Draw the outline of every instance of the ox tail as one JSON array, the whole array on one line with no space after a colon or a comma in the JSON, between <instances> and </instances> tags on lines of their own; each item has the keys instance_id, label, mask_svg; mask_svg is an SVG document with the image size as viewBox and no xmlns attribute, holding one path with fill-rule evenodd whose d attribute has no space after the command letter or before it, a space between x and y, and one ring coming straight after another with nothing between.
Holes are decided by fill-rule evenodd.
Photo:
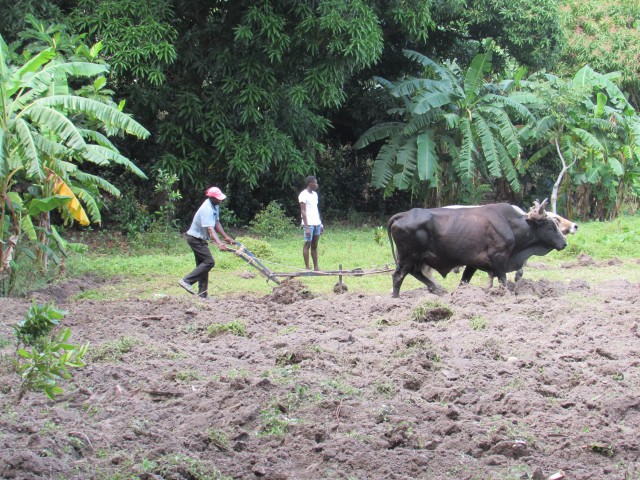
<instances>
[{"instance_id":1,"label":"ox tail","mask_svg":"<svg viewBox=\"0 0 640 480\"><path fill-rule=\"evenodd\" d=\"M396 254L394 245L394 241L391 233L391 229L393 221L393 218L389 221L388 226L388 235L391 247L392 254L394 261L395 264L398 265L398 262Z\"/></svg>"}]
</instances>

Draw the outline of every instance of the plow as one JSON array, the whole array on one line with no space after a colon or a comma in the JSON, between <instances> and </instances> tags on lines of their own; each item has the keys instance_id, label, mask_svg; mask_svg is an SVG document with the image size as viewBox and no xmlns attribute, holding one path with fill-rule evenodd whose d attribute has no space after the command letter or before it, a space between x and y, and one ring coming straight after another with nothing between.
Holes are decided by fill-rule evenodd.
<instances>
[{"instance_id":1,"label":"plow","mask_svg":"<svg viewBox=\"0 0 640 480\"><path fill-rule=\"evenodd\" d=\"M361 268L356 268L349 270L343 270L341 263L337 270L318 271L314 270L302 270L291 272L273 272L257 257L245 246L239 242L236 242L236 248L229 248L235 255L239 257L265 277L267 282L272 281L277 285L281 285L283 281L297 277L322 276L338 276L338 281L334 289L337 294L347 290L346 286L343 281L343 277L348 276L360 277L365 275L387 273L394 271L396 267L391 267L387 264L383 268L368 270L364 270Z\"/></svg>"}]
</instances>

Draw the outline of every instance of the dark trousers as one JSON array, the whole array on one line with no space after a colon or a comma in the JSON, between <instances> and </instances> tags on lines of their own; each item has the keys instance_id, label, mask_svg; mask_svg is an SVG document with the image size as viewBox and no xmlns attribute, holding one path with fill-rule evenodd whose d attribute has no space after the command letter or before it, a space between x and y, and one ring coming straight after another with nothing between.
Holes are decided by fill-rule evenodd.
<instances>
[{"instance_id":1,"label":"dark trousers","mask_svg":"<svg viewBox=\"0 0 640 480\"><path fill-rule=\"evenodd\" d=\"M208 289L208 279L210 270L214 267L215 262L206 241L198 238L187 235L187 242L194 253L196 266L194 270L184 277L184 281L190 284L198 283L198 295L206 298Z\"/></svg>"}]
</instances>

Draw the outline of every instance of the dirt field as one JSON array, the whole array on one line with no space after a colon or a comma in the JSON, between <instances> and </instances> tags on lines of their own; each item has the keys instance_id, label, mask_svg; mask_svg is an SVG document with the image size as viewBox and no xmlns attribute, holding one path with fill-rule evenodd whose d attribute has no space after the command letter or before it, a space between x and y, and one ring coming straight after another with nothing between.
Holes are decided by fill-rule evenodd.
<instances>
[{"instance_id":1,"label":"dirt field","mask_svg":"<svg viewBox=\"0 0 640 480\"><path fill-rule=\"evenodd\" d=\"M289 282L264 298L244 297L213 298L202 302L184 295L125 302L66 301L96 279L70 281L35 294L39 300L55 299L69 312L63 323L73 329L73 343L92 342L88 365L62 386L66 392L50 402L41 394L29 393L19 405L15 403L18 379L9 366L15 345L4 345L0 376L0 477L6 479L254 479L640 479L640 284L621 279L590 283L580 279L580 270L595 267L582 264L573 269L572 281L560 282L522 280L508 291L467 285L438 298L423 289L402 291L400 298L352 293L311 296L299 282ZM28 300L0 299L0 338L11 339L11 325L23 318Z\"/></svg>"}]
</instances>

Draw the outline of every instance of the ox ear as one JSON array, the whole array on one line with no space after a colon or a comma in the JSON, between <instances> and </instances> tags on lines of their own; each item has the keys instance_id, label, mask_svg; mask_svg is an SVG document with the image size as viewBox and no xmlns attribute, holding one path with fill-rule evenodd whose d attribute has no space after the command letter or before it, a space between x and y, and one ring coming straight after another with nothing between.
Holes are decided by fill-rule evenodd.
<instances>
[{"instance_id":1,"label":"ox ear","mask_svg":"<svg viewBox=\"0 0 640 480\"><path fill-rule=\"evenodd\" d=\"M546 214L545 207L548 203L548 199L546 199L541 203L537 200L535 201L533 206L530 209L528 216L529 219L541 219L546 218Z\"/></svg>"}]
</instances>

